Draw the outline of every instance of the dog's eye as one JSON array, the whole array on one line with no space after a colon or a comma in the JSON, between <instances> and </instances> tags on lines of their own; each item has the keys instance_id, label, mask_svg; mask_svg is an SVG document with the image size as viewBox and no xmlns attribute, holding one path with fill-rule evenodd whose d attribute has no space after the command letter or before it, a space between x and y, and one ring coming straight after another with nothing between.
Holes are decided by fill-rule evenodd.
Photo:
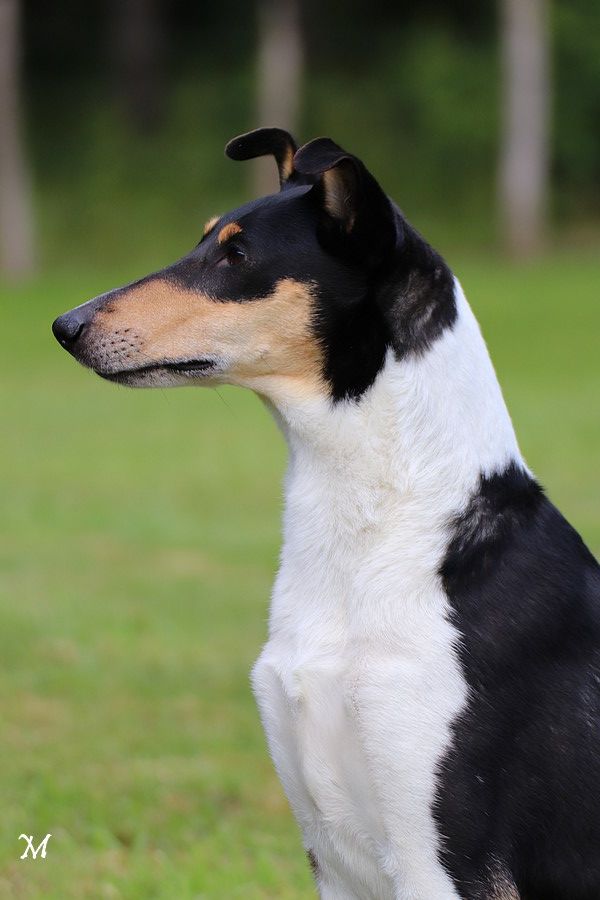
<instances>
[{"instance_id":1,"label":"dog's eye","mask_svg":"<svg viewBox=\"0 0 600 900\"><path fill-rule=\"evenodd\" d=\"M225 255L218 261L217 266L222 267L228 267L237 265L245 260L245 253L240 248L233 246L227 248Z\"/></svg>"}]
</instances>

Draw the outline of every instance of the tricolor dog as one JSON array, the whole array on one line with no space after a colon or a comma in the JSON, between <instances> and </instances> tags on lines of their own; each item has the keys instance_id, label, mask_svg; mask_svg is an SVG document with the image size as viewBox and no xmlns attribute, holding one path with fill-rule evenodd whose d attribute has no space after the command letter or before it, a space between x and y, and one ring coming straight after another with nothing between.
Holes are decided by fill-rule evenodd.
<instances>
[{"instance_id":1,"label":"tricolor dog","mask_svg":"<svg viewBox=\"0 0 600 900\"><path fill-rule=\"evenodd\" d=\"M75 358L107 380L134 387L235 384L253 389L270 407L289 445L282 556L272 598L269 638L253 670L252 681L273 760L298 822L322 899L333 900L594 900L600 899L600 568L575 531L548 500L523 461L483 338L460 285L442 258L412 228L360 160L321 137L297 149L292 137L279 129L261 129L230 141L226 152L234 160L272 154L278 165L282 190L208 222L200 243L181 260L130 285L110 291L59 317L52 326L57 339Z\"/></svg>"}]
</instances>

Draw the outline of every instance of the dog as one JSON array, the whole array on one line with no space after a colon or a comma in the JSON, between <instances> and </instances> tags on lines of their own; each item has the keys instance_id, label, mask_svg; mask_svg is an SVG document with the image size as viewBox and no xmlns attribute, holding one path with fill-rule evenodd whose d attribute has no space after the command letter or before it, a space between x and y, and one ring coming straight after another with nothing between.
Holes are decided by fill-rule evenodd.
<instances>
[{"instance_id":1,"label":"dog","mask_svg":"<svg viewBox=\"0 0 600 900\"><path fill-rule=\"evenodd\" d=\"M233 384L251 388L269 405L289 445L281 563L273 591L268 640L253 669L252 682L274 764L299 825L320 896L326 900L587 900L600 899L600 567L580 538L548 499L523 461L485 343L459 283L443 260L411 226L360 160L325 137L298 147L288 132L270 127L231 140L225 152L236 161L272 154L278 167L281 190L209 221L196 248L174 264L127 286L108 292L60 316L52 325L56 338L75 358L107 380L133 387Z\"/></svg>"}]
</instances>

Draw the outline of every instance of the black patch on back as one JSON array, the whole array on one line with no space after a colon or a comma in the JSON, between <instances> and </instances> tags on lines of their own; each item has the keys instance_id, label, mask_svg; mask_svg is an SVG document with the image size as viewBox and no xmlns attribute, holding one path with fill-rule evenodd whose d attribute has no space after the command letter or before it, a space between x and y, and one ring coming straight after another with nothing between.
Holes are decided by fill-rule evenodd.
<instances>
[{"instance_id":1,"label":"black patch on back","mask_svg":"<svg viewBox=\"0 0 600 900\"><path fill-rule=\"evenodd\" d=\"M600 568L579 537L527 473L514 463L501 473L484 478L464 513L452 523L452 536L440 572L451 604L451 617L461 636L458 652L470 693L468 706L455 725L453 743L440 769L435 814L444 841L443 860L463 898L487 897L484 887L495 864L502 864L515 880L522 900L589 900L600 897Z\"/></svg>"},{"instance_id":2,"label":"black patch on back","mask_svg":"<svg viewBox=\"0 0 600 900\"><path fill-rule=\"evenodd\" d=\"M493 570L515 529L531 520L543 500L543 492L538 483L519 466L513 463L501 474L481 477L479 487L465 511L452 522L452 539L446 554L441 571L445 589L450 594L455 594L458 590L467 588L470 583L478 583Z\"/></svg>"}]
</instances>

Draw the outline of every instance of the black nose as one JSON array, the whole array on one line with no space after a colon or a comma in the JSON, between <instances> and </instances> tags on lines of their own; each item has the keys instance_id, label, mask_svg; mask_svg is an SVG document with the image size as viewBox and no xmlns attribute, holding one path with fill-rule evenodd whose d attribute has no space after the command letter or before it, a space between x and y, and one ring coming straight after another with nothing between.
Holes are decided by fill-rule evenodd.
<instances>
[{"instance_id":1,"label":"black nose","mask_svg":"<svg viewBox=\"0 0 600 900\"><path fill-rule=\"evenodd\" d=\"M86 324L85 318L79 314L79 310L72 310L58 317L52 324L52 330L56 338L63 347L70 349L74 346L83 331Z\"/></svg>"}]
</instances>

